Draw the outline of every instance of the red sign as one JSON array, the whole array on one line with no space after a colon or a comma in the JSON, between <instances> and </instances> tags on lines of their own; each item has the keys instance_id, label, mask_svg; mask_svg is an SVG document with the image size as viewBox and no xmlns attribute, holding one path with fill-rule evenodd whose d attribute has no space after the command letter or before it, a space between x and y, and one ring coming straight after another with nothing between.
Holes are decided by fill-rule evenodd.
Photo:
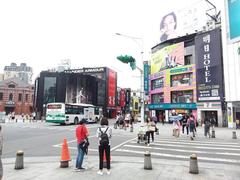
<instances>
[{"instance_id":1,"label":"red sign","mask_svg":"<svg viewBox=\"0 0 240 180\"><path fill-rule=\"evenodd\" d=\"M108 78L108 106L111 107L115 107L115 103L116 91L116 72L113 71L109 69Z\"/></svg>"},{"instance_id":2,"label":"red sign","mask_svg":"<svg viewBox=\"0 0 240 180\"><path fill-rule=\"evenodd\" d=\"M121 107L125 107L126 103L125 98L126 100L125 91L124 89L121 89L120 94L120 105Z\"/></svg>"}]
</instances>

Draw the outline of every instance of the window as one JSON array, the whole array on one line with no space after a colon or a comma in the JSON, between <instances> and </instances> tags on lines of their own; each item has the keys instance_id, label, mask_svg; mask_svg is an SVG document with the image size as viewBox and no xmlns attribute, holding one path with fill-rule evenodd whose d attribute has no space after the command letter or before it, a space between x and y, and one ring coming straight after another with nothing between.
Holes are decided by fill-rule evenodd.
<instances>
[{"instance_id":1,"label":"window","mask_svg":"<svg viewBox=\"0 0 240 180\"><path fill-rule=\"evenodd\" d=\"M192 55L186 55L184 58L184 65L194 64L193 63L193 59Z\"/></svg>"},{"instance_id":2,"label":"window","mask_svg":"<svg viewBox=\"0 0 240 180\"><path fill-rule=\"evenodd\" d=\"M153 80L151 84L151 88L152 90L160 88L163 88L164 86L164 82L163 78L161 78Z\"/></svg>"},{"instance_id":3,"label":"window","mask_svg":"<svg viewBox=\"0 0 240 180\"><path fill-rule=\"evenodd\" d=\"M22 100L22 93L19 93L18 97L18 101L21 102Z\"/></svg>"},{"instance_id":4,"label":"window","mask_svg":"<svg viewBox=\"0 0 240 180\"><path fill-rule=\"evenodd\" d=\"M9 101L13 101L13 94L11 92L9 95Z\"/></svg>"},{"instance_id":5,"label":"window","mask_svg":"<svg viewBox=\"0 0 240 180\"><path fill-rule=\"evenodd\" d=\"M188 74L184 74L172 75L171 78L171 87L182 86L188 86L192 85L192 73L186 73Z\"/></svg>"},{"instance_id":6,"label":"window","mask_svg":"<svg viewBox=\"0 0 240 180\"><path fill-rule=\"evenodd\" d=\"M189 91L175 91L171 92L171 102L174 103L193 103L193 91L191 90Z\"/></svg>"},{"instance_id":7,"label":"window","mask_svg":"<svg viewBox=\"0 0 240 180\"><path fill-rule=\"evenodd\" d=\"M151 100L153 104L157 104L165 102L164 101L164 94L162 93L158 93L160 94L154 94L152 95L152 99Z\"/></svg>"},{"instance_id":8,"label":"window","mask_svg":"<svg viewBox=\"0 0 240 180\"><path fill-rule=\"evenodd\" d=\"M28 99L28 94L26 94L25 96L25 100L27 103Z\"/></svg>"},{"instance_id":9,"label":"window","mask_svg":"<svg viewBox=\"0 0 240 180\"><path fill-rule=\"evenodd\" d=\"M51 102L55 102L56 94L56 77L45 77L44 80L44 104L50 103Z\"/></svg>"},{"instance_id":10,"label":"window","mask_svg":"<svg viewBox=\"0 0 240 180\"><path fill-rule=\"evenodd\" d=\"M8 84L8 88L15 88L15 85L14 84L10 84L9 86Z\"/></svg>"},{"instance_id":11,"label":"window","mask_svg":"<svg viewBox=\"0 0 240 180\"><path fill-rule=\"evenodd\" d=\"M3 99L3 94L4 93L0 92L0 101L4 100Z\"/></svg>"}]
</instances>

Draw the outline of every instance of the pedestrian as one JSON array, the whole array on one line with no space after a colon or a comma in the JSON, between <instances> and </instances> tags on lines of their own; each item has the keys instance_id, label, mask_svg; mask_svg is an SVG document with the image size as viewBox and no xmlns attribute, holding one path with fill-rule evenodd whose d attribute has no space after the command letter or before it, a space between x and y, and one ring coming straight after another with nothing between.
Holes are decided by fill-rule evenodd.
<instances>
[{"instance_id":1,"label":"pedestrian","mask_svg":"<svg viewBox=\"0 0 240 180\"><path fill-rule=\"evenodd\" d=\"M146 131L147 135L147 146L151 145L150 144L150 137L151 135L153 145L154 143L154 133L156 130L156 125L154 121L153 122L152 118L148 118L147 121L147 133Z\"/></svg>"},{"instance_id":2,"label":"pedestrian","mask_svg":"<svg viewBox=\"0 0 240 180\"><path fill-rule=\"evenodd\" d=\"M107 174L110 174L110 140L112 136L112 130L109 126L109 124L108 120L105 115L100 122L100 126L101 125L97 130L97 136L99 140L98 142L99 148L99 171L97 172L99 175L103 175L103 170L104 152L105 154L107 166Z\"/></svg>"},{"instance_id":3,"label":"pedestrian","mask_svg":"<svg viewBox=\"0 0 240 180\"><path fill-rule=\"evenodd\" d=\"M2 154L3 147L3 143L2 128L0 124L0 180L2 180L3 174L3 167L1 158Z\"/></svg>"},{"instance_id":4,"label":"pedestrian","mask_svg":"<svg viewBox=\"0 0 240 180\"><path fill-rule=\"evenodd\" d=\"M178 137L179 137L180 133L180 131L181 125L179 120L174 120L173 123L173 136Z\"/></svg>"},{"instance_id":5,"label":"pedestrian","mask_svg":"<svg viewBox=\"0 0 240 180\"><path fill-rule=\"evenodd\" d=\"M85 126L86 122L86 120L82 119L76 129L77 146L78 152L76 160L76 170L82 170L86 169L82 167L83 159L84 159L84 155L86 152L86 148L85 144L88 142L87 138L89 134L87 127Z\"/></svg>"},{"instance_id":6,"label":"pedestrian","mask_svg":"<svg viewBox=\"0 0 240 180\"><path fill-rule=\"evenodd\" d=\"M185 113L185 115L183 115L182 120L182 132L184 135L184 131L186 127L187 134L188 136L189 132L189 126L187 124L188 117Z\"/></svg>"},{"instance_id":7,"label":"pedestrian","mask_svg":"<svg viewBox=\"0 0 240 180\"><path fill-rule=\"evenodd\" d=\"M210 134L210 124L211 126L210 120L208 116L205 116L204 121L204 135L206 138L208 134L209 138L211 137Z\"/></svg>"},{"instance_id":8,"label":"pedestrian","mask_svg":"<svg viewBox=\"0 0 240 180\"><path fill-rule=\"evenodd\" d=\"M196 126L194 118L194 115L193 117L192 113L188 119L187 123L190 129L190 133L192 133L190 137L191 140L194 140L195 134L195 130Z\"/></svg>"},{"instance_id":9,"label":"pedestrian","mask_svg":"<svg viewBox=\"0 0 240 180\"><path fill-rule=\"evenodd\" d=\"M213 112L210 118L210 121L212 129L213 132L214 130L214 128L216 124L216 119L214 114Z\"/></svg>"}]
</instances>

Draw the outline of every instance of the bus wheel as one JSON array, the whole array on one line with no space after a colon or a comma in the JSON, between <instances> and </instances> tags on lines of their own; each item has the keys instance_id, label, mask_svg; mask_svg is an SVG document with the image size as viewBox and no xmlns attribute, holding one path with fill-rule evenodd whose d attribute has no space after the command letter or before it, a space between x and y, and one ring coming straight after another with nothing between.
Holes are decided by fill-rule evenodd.
<instances>
[{"instance_id":1,"label":"bus wheel","mask_svg":"<svg viewBox=\"0 0 240 180\"><path fill-rule=\"evenodd\" d=\"M75 116L74 123L76 126L79 122L78 118L76 117Z\"/></svg>"}]
</instances>

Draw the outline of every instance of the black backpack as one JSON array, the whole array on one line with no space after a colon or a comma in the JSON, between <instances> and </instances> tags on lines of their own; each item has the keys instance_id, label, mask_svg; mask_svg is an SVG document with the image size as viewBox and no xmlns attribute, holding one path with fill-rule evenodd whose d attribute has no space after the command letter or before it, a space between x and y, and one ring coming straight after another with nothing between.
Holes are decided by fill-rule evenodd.
<instances>
[{"instance_id":1,"label":"black backpack","mask_svg":"<svg viewBox=\"0 0 240 180\"><path fill-rule=\"evenodd\" d=\"M100 127L100 131L101 133L100 138L100 145L103 146L108 146L109 144L109 138L107 133L108 127L107 128L104 132L103 132Z\"/></svg>"}]
</instances>

